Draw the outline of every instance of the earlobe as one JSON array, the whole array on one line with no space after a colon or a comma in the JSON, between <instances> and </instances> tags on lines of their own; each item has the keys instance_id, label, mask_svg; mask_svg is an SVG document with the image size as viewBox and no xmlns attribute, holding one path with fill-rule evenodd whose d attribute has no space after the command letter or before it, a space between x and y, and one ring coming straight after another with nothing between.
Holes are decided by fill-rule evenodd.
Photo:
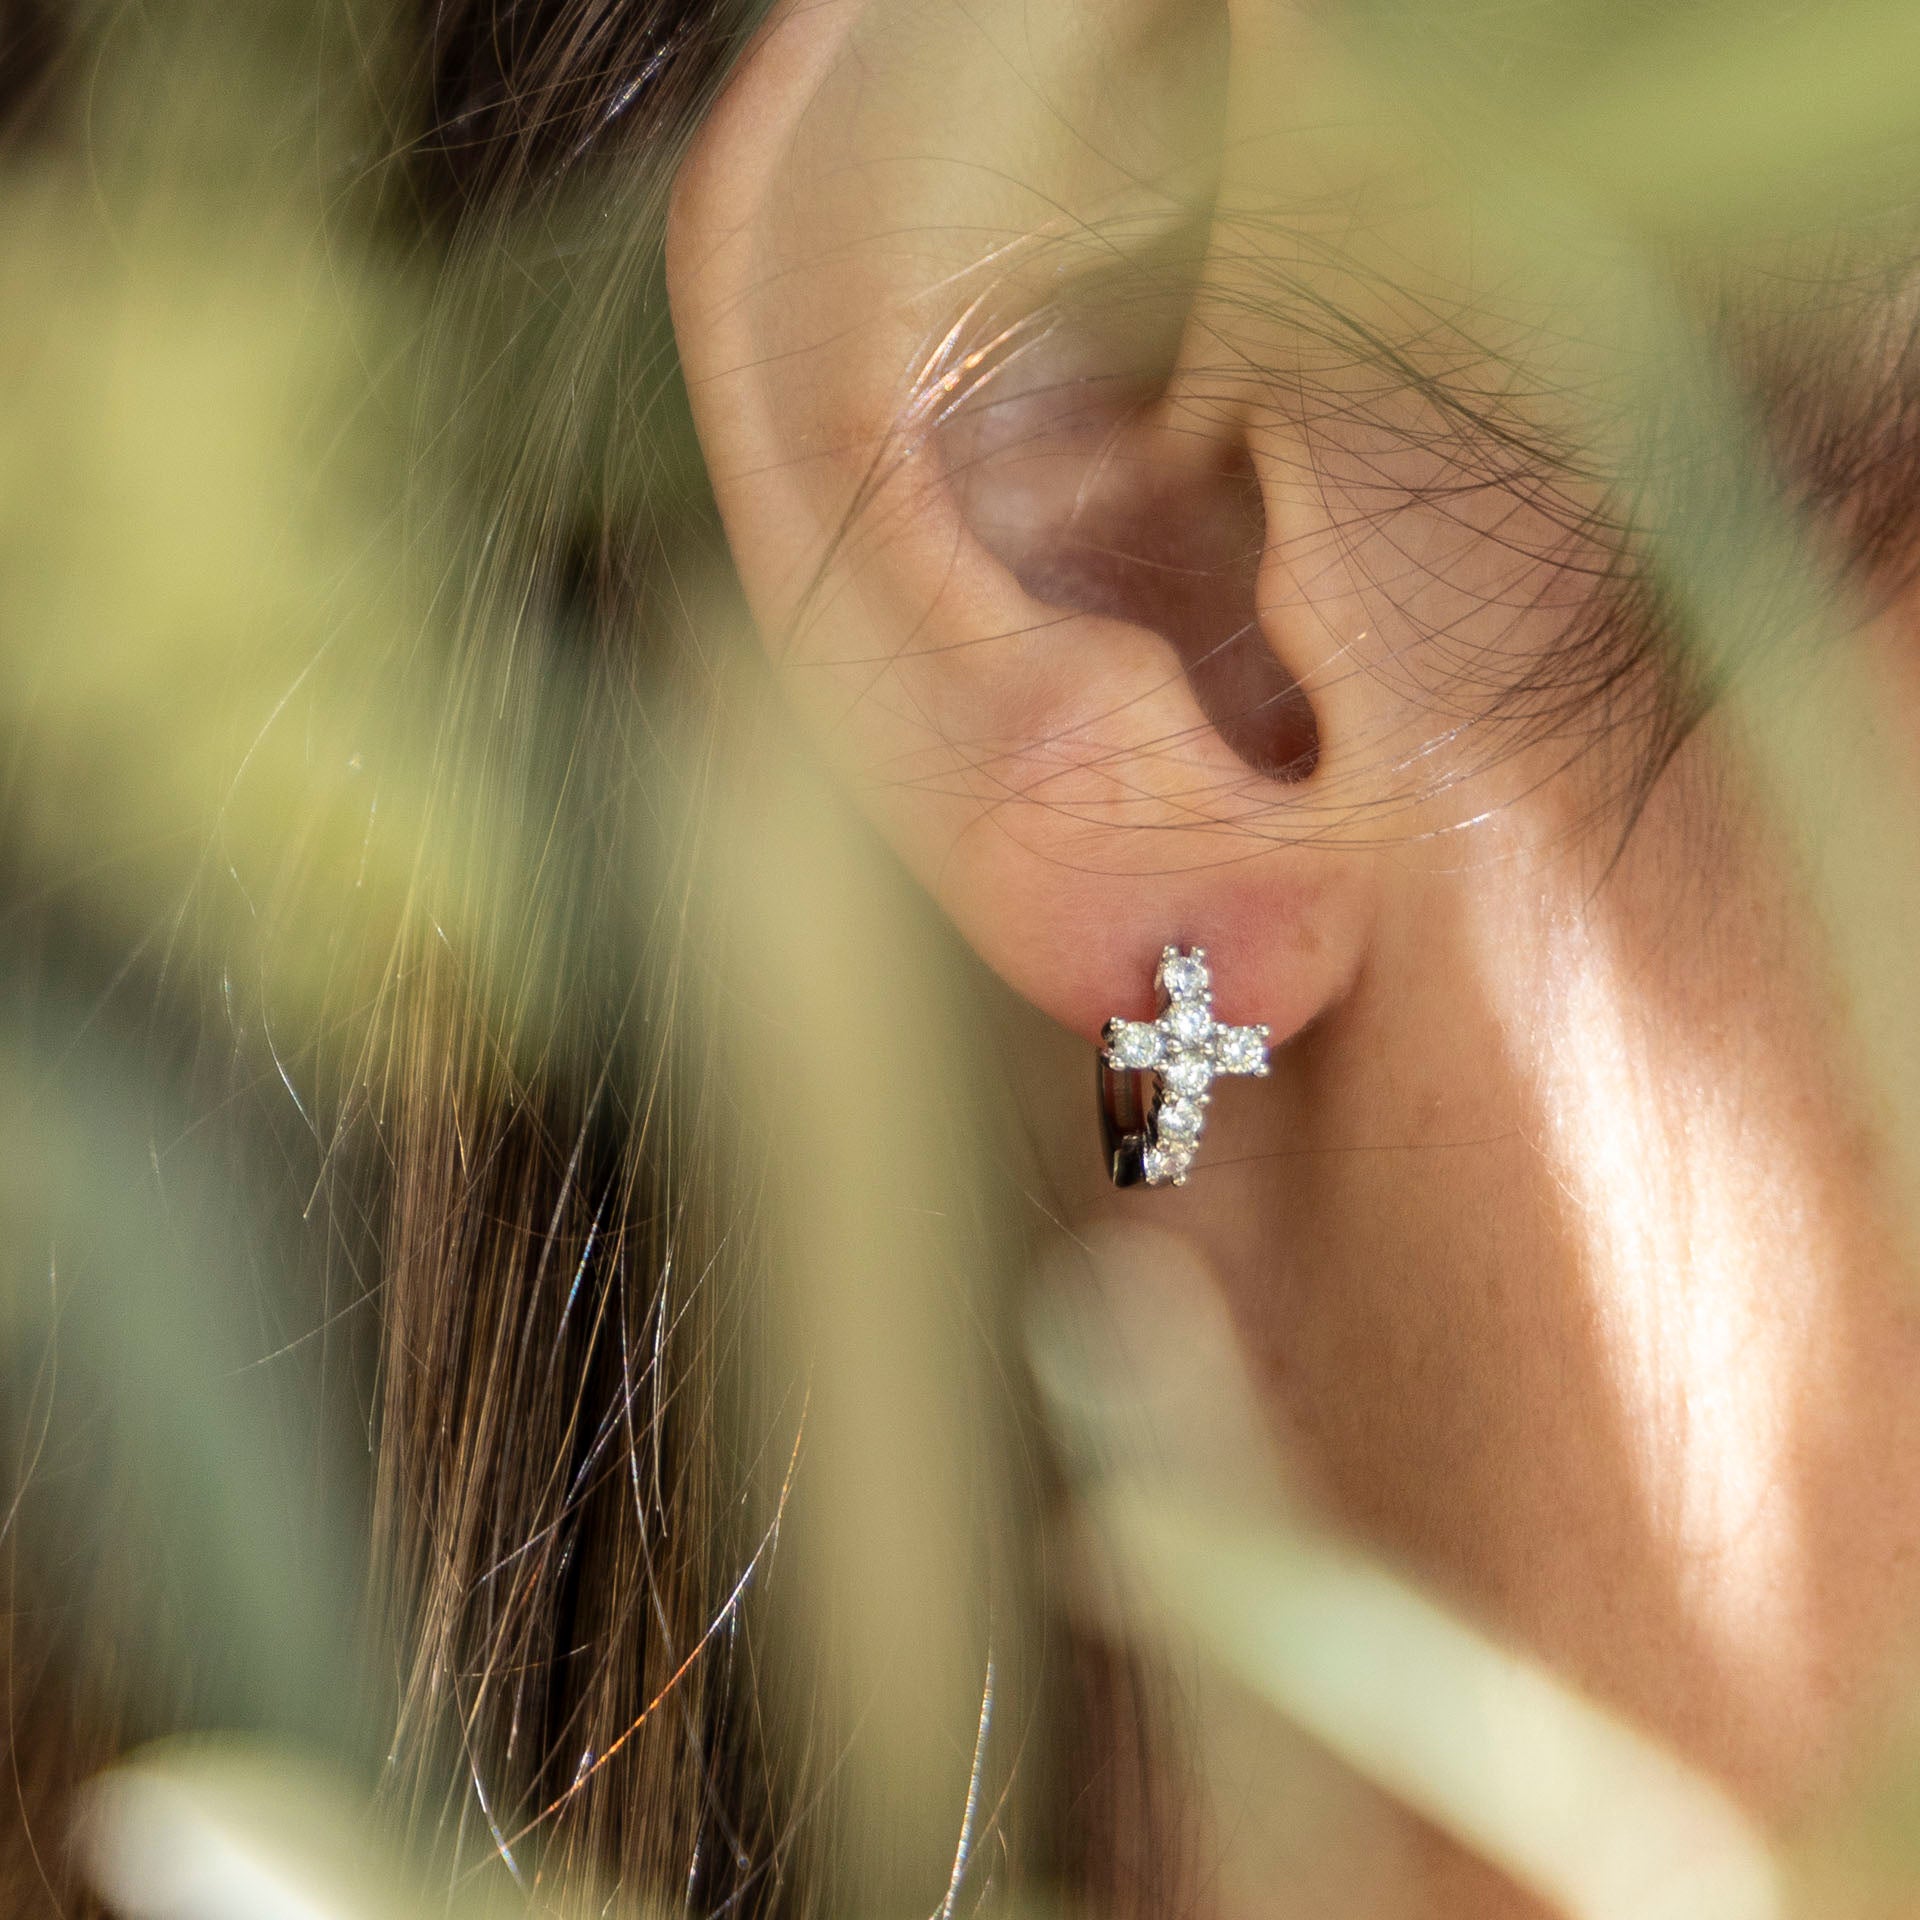
<instances>
[{"instance_id":1,"label":"earlobe","mask_svg":"<svg viewBox=\"0 0 1920 1920\"><path fill-rule=\"evenodd\" d=\"M1155 968L1166 943L1206 945L1223 1005L1283 1041L1340 995L1358 967L1368 917L1366 857L1335 845L1315 798L1332 715L1316 684L1337 645L1296 605L1272 617L1272 535L1239 404L1216 393L1203 410L1165 390L1190 288L1203 250L1221 80L1213 31L1176 31L1185 0L1008 9L1030 57L1039 13L1053 21L1048 64L1013 86L991 8L810 1L778 10L690 156L672 207L668 277L694 411L733 549L756 616L793 690L882 828L982 955L1019 993L1091 1041L1110 1016L1153 1013ZM1151 106L1130 117L1103 65L1132 34L1120 68ZM1139 43L1170 65L1141 73Z\"/></svg>"}]
</instances>

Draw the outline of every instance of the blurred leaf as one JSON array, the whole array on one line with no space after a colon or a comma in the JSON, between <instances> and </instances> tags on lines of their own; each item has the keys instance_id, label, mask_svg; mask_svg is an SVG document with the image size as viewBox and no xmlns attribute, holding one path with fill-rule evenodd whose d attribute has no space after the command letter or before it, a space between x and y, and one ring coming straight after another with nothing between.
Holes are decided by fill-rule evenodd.
<instances>
[{"instance_id":1,"label":"blurred leaf","mask_svg":"<svg viewBox=\"0 0 1920 1920\"><path fill-rule=\"evenodd\" d=\"M417 1920L428 1908L404 1888L403 1874L367 1838L368 1813L341 1784L275 1749L234 1741L202 1740L148 1749L93 1783L79 1819L79 1841L91 1878L102 1896L123 1920Z\"/></svg>"},{"instance_id":2,"label":"blurred leaf","mask_svg":"<svg viewBox=\"0 0 1920 1920\"><path fill-rule=\"evenodd\" d=\"M1382 130L1401 143L1411 116L1485 178L1518 186L1550 177L1563 190L1587 194L1627 225L1671 235L1730 238L1796 221L1827 230L1845 210L1887 204L1910 209L1909 184L1920 158L1920 15L1904 0L1853 0L1759 8L1743 4L1593 7L1578 0L1545 0L1495 12L1472 3L1409 6L1405 0L1357 0L1348 13L1359 72L1391 89L1396 105L1382 109Z\"/></svg>"},{"instance_id":3,"label":"blurred leaf","mask_svg":"<svg viewBox=\"0 0 1920 1920\"><path fill-rule=\"evenodd\" d=\"M1222 1666L1365 1776L1577 1920L1767 1920L1782 1910L1775 1872L1758 1831L1707 1781L1524 1657L1498 1646L1410 1586L1352 1552L1208 1503L1204 1492L1164 1484L1112 1490L1097 1503L1105 1535L1166 1617L1192 1632Z\"/></svg>"},{"instance_id":4,"label":"blurred leaf","mask_svg":"<svg viewBox=\"0 0 1920 1920\"><path fill-rule=\"evenodd\" d=\"M1194 1248L1163 1233L1104 1235L1094 1246L1098 1292L1075 1296L1057 1279L1034 1319L1034 1365L1054 1407L1081 1441L1080 1470L1100 1537L1117 1564L1118 1590L1145 1600L1146 1620L1111 1622L1192 1637L1216 1664L1358 1773L1577 1920L1772 1920L1782 1909L1775 1870L1762 1836L1720 1791L1646 1737L1351 1547L1314 1531L1281 1503L1258 1401L1218 1292Z\"/></svg>"},{"instance_id":5,"label":"blurred leaf","mask_svg":"<svg viewBox=\"0 0 1920 1920\"><path fill-rule=\"evenodd\" d=\"M134 1594L129 1708L137 1711L172 1684L183 1649L168 1638L177 1624L200 1653L207 1699L225 1718L348 1740L369 1697L355 1646L361 1554L352 1535L326 1530L328 1517L354 1503L317 1497L310 1477L332 1465L310 1435L287 1428L274 1374L257 1365L244 1333L256 1315L216 1168L186 1145L169 1153L163 1171L143 1122L154 1118L151 1091L103 1048L84 1048L55 1085L25 1086L14 1062L0 1055L0 1134L11 1146L0 1165L0 1204L21 1284L5 1302L10 1338L20 1341L44 1310L42 1336L66 1350L66 1373L95 1382L115 1450L138 1478L143 1551L158 1555L181 1621L166 1619L159 1593ZM126 1514L88 1510L102 1490L84 1482L57 1488L60 1517L76 1539L129 1526ZM30 1293L31 1247L52 1249L50 1293Z\"/></svg>"}]
</instances>

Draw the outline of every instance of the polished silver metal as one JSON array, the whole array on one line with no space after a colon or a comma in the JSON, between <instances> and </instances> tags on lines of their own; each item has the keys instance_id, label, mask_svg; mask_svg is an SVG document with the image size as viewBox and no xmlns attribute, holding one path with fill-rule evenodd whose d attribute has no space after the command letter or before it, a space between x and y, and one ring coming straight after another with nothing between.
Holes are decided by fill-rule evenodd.
<instances>
[{"instance_id":1,"label":"polished silver metal","mask_svg":"<svg viewBox=\"0 0 1920 1920\"><path fill-rule=\"evenodd\" d=\"M1222 1075L1266 1076L1271 1068L1267 1026L1229 1026L1213 1020L1210 971L1202 947L1184 951L1170 944L1164 950L1155 976L1161 1011L1151 1023L1112 1018L1103 1026L1099 1079L1103 1134L1110 1178L1118 1187L1185 1185L1202 1134L1214 1079Z\"/></svg>"}]
</instances>

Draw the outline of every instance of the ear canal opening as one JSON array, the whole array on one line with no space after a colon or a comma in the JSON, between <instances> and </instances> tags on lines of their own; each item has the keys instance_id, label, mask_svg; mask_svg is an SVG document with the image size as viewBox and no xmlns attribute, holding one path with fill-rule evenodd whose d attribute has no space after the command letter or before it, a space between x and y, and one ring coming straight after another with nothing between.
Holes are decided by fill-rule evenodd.
<instances>
[{"instance_id":1,"label":"ear canal opening","mask_svg":"<svg viewBox=\"0 0 1920 1920\"><path fill-rule=\"evenodd\" d=\"M1244 447L1168 424L1162 374L1142 375L1141 362L1170 364L1171 317L1134 308L1123 329L1059 315L1007 352L970 397L947 416L935 435L951 486L973 533L1034 599L1059 609L1119 618L1159 635L1172 649L1205 718L1235 755L1258 776L1294 784L1312 776L1321 748L1313 702L1266 640L1256 597L1267 535L1262 492Z\"/></svg>"},{"instance_id":2,"label":"ear canal opening","mask_svg":"<svg viewBox=\"0 0 1920 1920\"><path fill-rule=\"evenodd\" d=\"M1244 458L1205 475L1186 473L1162 484L1136 476L1123 497L1081 510L1037 563L1019 570L1025 590L1048 604L1119 617L1157 633L1172 646L1202 713L1228 747L1255 773L1279 781L1300 782L1313 774L1320 754L1316 716L1307 694L1268 645L1259 617L1257 587L1265 541L1265 513L1251 463Z\"/></svg>"}]
</instances>

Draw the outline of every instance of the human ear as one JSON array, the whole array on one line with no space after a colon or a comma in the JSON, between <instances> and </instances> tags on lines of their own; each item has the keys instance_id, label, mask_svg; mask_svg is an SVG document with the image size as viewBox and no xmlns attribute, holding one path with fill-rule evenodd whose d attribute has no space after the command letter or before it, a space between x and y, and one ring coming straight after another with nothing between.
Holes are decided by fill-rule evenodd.
<instances>
[{"instance_id":1,"label":"human ear","mask_svg":"<svg viewBox=\"0 0 1920 1920\"><path fill-rule=\"evenodd\" d=\"M681 171L669 225L668 284L696 422L752 609L799 704L882 829L987 962L1032 1003L1090 1040L1110 1014L1146 1011L1163 945L1204 943L1225 1018L1263 1022L1283 1041L1335 1001L1359 969L1369 921L1367 856L1345 844L1323 795L1371 724L1372 677L1343 670L1349 602L1300 578L1290 458L1252 376L1189 378L1228 84L1226 15L1171 0L787 0L748 52Z\"/></svg>"}]
</instances>

